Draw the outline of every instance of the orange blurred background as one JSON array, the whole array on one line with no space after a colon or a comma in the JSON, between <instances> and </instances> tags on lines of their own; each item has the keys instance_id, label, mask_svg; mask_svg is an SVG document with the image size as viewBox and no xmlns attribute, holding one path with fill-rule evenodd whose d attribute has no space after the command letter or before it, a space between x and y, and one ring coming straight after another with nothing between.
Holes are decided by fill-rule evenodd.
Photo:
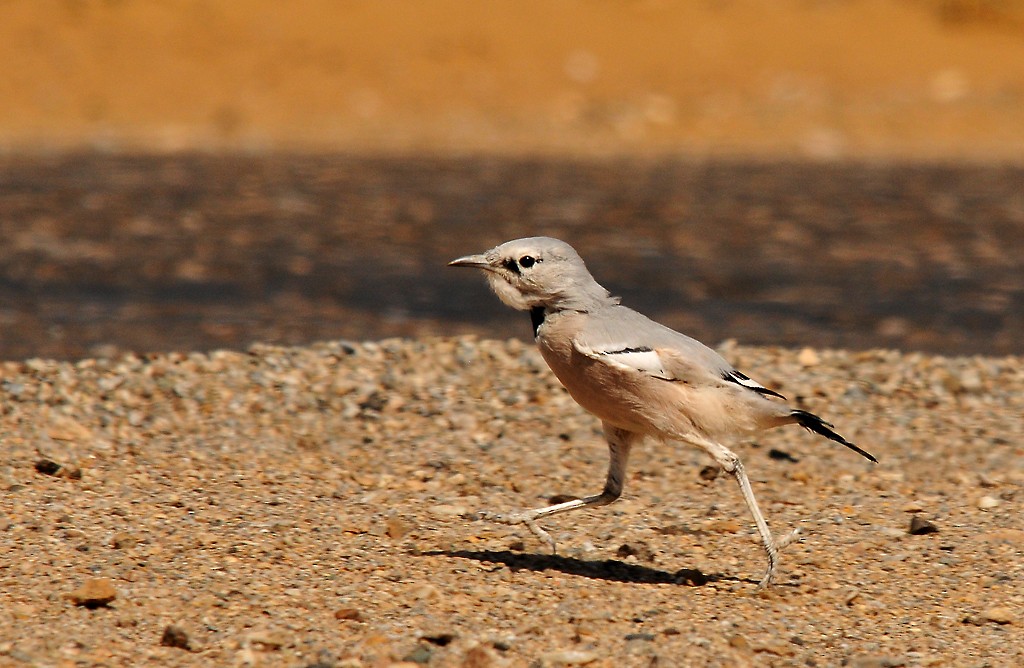
<instances>
[{"instance_id":1,"label":"orange blurred background","mask_svg":"<svg viewBox=\"0 0 1024 668\"><path fill-rule=\"evenodd\" d=\"M9 152L91 148L120 151L273 150L380 152L747 155L771 157L1017 160L1024 154L1024 2L1009 0L707 0L690 2L593 0L473 2L445 0L426 2L308 0L284 3L268 0L125 2L91 0L19 0L0 4L0 148Z\"/></svg>"}]
</instances>

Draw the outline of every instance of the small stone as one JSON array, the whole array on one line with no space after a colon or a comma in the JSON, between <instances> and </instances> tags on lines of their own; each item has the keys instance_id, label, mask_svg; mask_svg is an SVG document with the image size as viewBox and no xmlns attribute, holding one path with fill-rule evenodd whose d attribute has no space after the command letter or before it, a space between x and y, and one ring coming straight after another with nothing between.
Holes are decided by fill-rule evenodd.
<instances>
[{"instance_id":1,"label":"small stone","mask_svg":"<svg viewBox=\"0 0 1024 668\"><path fill-rule=\"evenodd\" d=\"M335 611L334 614L335 619L340 620L363 621L364 618L360 610L356 608L342 608Z\"/></svg>"},{"instance_id":2,"label":"small stone","mask_svg":"<svg viewBox=\"0 0 1024 668\"><path fill-rule=\"evenodd\" d=\"M389 400L387 395L379 391L373 391L365 400L359 403L359 407L365 411L377 412L378 413L383 411L387 406Z\"/></svg>"},{"instance_id":3,"label":"small stone","mask_svg":"<svg viewBox=\"0 0 1024 668\"><path fill-rule=\"evenodd\" d=\"M112 581L108 578L92 578L85 581L82 586L65 595L75 606L81 606L91 609L106 606L118 597Z\"/></svg>"},{"instance_id":4,"label":"small stone","mask_svg":"<svg viewBox=\"0 0 1024 668\"><path fill-rule=\"evenodd\" d=\"M977 502L978 508L987 510L999 506L1001 503L1000 499L989 495L986 495L979 498Z\"/></svg>"},{"instance_id":5,"label":"small stone","mask_svg":"<svg viewBox=\"0 0 1024 668\"><path fill-rule=\"evenodd\" d=\"M431 644L442 647L449 645L456 637L455 633L441 631L443 632L431 632L422 634L420 638Z\"/></svg>"},{"instance_id":6,"label":"small stone","mask_svg":"<svg viewBox=\"0 0 1024 668\"><path fill-rule=\"evenodd\" d=\"M676 572L673 579L676 583L692 586L703 586L709 582L710 578L698 569L685 568Z\"/></svg>"},{"instance_id":7,"label":"small stone","mask_svg":"<svg viewBox=\"0 0 1024 668\"><path fill-rule=\"evenodd\" d=\"M711 465L707 465L702 468L699 473L699 477L703 480L708 481L712 481L716 479L721 471L720 467Z\"/></svg>"},{"instance_id":8,"label":"small stone","mask_svg":"<svg viewBox=\"0 0 1024 668\"><path fill-rule=\"evenodd\" d=\"M781 657L792 657L795 653L794 649L791 644L780 640L775 640L751 646L754 653L761 654L772 654Z\"/></svg>"},{"instance_id":9,"label":"small stone","mask_svg":"<svg viewBox=\"0 0 1024 668\"><path fill-rule=\"evenodd\" d=\"M120 532L112 536L110 546L115 549L128 549L133 547L140 542L138 537L129 532Z\"/></svg>"},{"instance_id":10,"label":"small stone","mask_svg":"<svg viewBox=\"0 0 1024 668\"><path fill-rule=\"evenodd\" d=\"M41 474L55 476L62 469L61 465L51 460L45 458L36 461L34 466L36 471Z\"/></svg>"},{"instance_id":11,"label":"small stone","mask_svg":"<svg viewBox=\"0 0 1024 668\"><path fill-rule=\"evenodd\" d=\"M713 519L706 522L702 528L707 531L715 533L737 533L742 529L741 524L735 519L730 518L726 519Z\"/></svg>"},{"instance_id":12,"label":"small stone","mask_svg":"<svg viewBox=\"0 0 1024 668\"><path fill-rule=\"evenodd\" d=\"M978 393L984 389L984 383L979 373L976 369L966 369L960 373L958 379L961 391L969 393Z\"/></svg>"},{"instance_id":13,"label":"small stone","mask_svg":"<svg viewBox=\"0 0 1024 668\"><path fill-rule=\"evenodd\" d=\"M406 535L412 528L412 525L398 517L392 516L387 519L386 524L386 534L393 539L399 539Z\"/></svg>"},{"instance_id":14,"label":"small stone","mask_svg":"<svg viewBox=\"0 0 1024 668\"><path fill-rule=\"evenodd\" d=\"M495 665L495 659L492 653L485 647L481 645L477 645L468 650L461 664L461 668L490 668Z\"/></svg>"},{"instance_id":15,"label":"small stone","mask_svg":"<svg viewBox=\"0 0 1024 668\"><path fill-rule=\"evenodd\" d=\"M599 658L597 654L593 652L582 650L558 650L546 654L541 657L541 665L546 667L555 668L562 666L584 665L595 661Z\"/></svg>"},{"instance_id":16,"label":"small stone","mask_svg":"<svg viewBox=\"0 0 1024 668\"><path fill-rule=\"evenodd\" d=\"M799 459L787 452L776 448L771 448L768 453L769 458L779 461L786 461L794 463L799 462Z\"/></svg>"},{"instance_id":17,"label":"small stone","mask_svg":"<svg viewBox=\"0 0 1024 668\"><path fill-rule=\"evenodd\" d=\"M258 649L265 651L277 651L289 644L289 639L284 633L271 630L259 631L253 632L248 635L249 642L254 645L259 645Z\"/></svg>"},{"instance_id":18,"label":"small stone","mask_svg":"<svg viewBox=\"0 0 1024 668\"><path fill-rule=\"evenodd\" d=\"M939 532L938 526L918 515L914 515L911 520L909 530L910 535L925 535Z\"/></svg>"},{"instance_id":19,"label":"small stone","mask_svg":"<svg viewBox=\"0 0 1024 668\"><path fill-rule=\"evenodd\" d=\"M990 622L1003 625L1016 623L1016 617L1010 608L1002 606L995 606L987 609L983 612L981 616L984 621Z\"/></svg>"},{"instance_id":20,"label":"small stone","mask_svg":"<svg viewBox=\"0 0 1024 668\"><path fill-rule=\"evenodd\" d=\"M429 511L436 516L449 518L462 516L468 514L469 510L466 506L455 504L437 504L429 508Z\"/></svg>"},{"instance_id":21,"label":"small stone","mask_svg":"<svg viewBox=\"0 0 1024 668\"><path fill-rule=\"evenodd\" d=\"M656 638L655 634L647 633L637 632L639 633L630 633L625 635L624 638L627 642L636 641L653 642Z\"/></svg>"},{"instance_id":22,"label":"small stone","mask_svg":"<svg viewBox=\"0 0 1024 668\"><path fill-rule=\"evenodd\" d=\"M806 347L799 352L797 359L799 364L805 367L817 366L820 362L820 356L814 349Z\"/></svg>"},{"instance_id":23,"label":"small stone","mask_svg":"<svg viewBox=\"0 0 1024 668\"><path fill-rule=\"evenodd\" d=\"M437 587L429 583L423 583L412 590L410 594L413 599L422 601L435 600L440 597L440 592Z\"/></svg>"},{"instance_id":24,"label":"small stone","mask_svg":"<svg viewBox=\"0 0 1024 668\"><path fill-rule=\"evenodd\" d=\"M793 470L788 472L787 473L787 478L796 482L806 483L811 480L811 475L808 471L804 470Z\"/></svg>"},{"instance_id":25,"label":"small stone","mask_svg":"<svg viewBox=\"0 0 1024 668\"><path fill-rule=\"evenodd\" d=\"M978 473L978 484L982 487L991 488L998 487L1002 482L1001 478L988 475L984 473Z\"/></svg>"},{"instance_id":26,"label":"small stone","mask_svg":"<svg viewBox=\"0 0 1024 668\"><path fill-rule=\"evenodd\" d=\"M617 557L621 558L634 557L639 561L650 562L654 560L654 552L647 543L641 541L634 544L622 544L618 549L616 553Z\"/></svg>"},{"instance_id":27,"label":"small stone","mask_svg":"<svg viewBox=\"0 0 1024 668\"><path fill-rule=\"evenodd\" d=\"M402 660L414 664L423 665L427 664L432 660L433 650L429 645L419 645L405 656Z\"/></svg>"},{"instance_id":28,"label":"small stone","mask_svg":"<svg viewBox=\"0 0 1024 668\"><path fill-rule=\"evenodd\" d=\"M168 625L163 632L160 643L163 646L177 648L185 650L191 650L191 645L190 640L186 632L180 627L173 625Z\"/></svg>"},{"instance_id":29,"label":"small stone","mask_svg":"<svg viewBox=\"0 0 1024 668\"><path fill-rule=\"evenodd\" d=\"M54 424L47 429L47 435L54 440L71 442L88 440L91 436L91 431L72 418L68 417L61 417L56 419Z\"/></svg>"},{"instance_id":30,"label":"small stone","mask_svg":"<svg viewBox=\"0 0 1024 668\"><path fill-rule=\"evenodd\" d=\"M511 635L504 635L500 636L495 636L489 639L490 645L501 652L505 652L511 650L515 643L515 636Z\"/></svg>"},{"instance_id":31,"label":"small stone","mask_svg":"<svg viewBox=\"0 0 1024 668\"><path fill-rule=\"evenodd\" d=\"M752 648L750 642L743 636L739 634L735 634L729 638L729 646L743 652L751 652Z\"/></svg>"}]
</instances>

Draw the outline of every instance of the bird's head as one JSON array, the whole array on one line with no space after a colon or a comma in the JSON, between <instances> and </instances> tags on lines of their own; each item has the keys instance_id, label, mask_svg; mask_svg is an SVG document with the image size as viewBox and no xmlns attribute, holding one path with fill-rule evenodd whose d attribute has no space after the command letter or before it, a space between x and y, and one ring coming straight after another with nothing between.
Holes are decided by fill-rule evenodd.
<instances>
[{"instance_id":1,"label":"bird's head","mask_svg":"<svg viewBox=\"0 0 1024 668\"><path fill-rule=\"evenodd\" d=\"M519 310L538 308L587 310L597 304L616 302L603 287L598 284L589 273L582 259L571 246L559 240L547 237L532 237L506 242L482 254L462 257L450 262L448 266L472 267L484 270L492 289L504 303Z\"/></svg>"}]
</instances>

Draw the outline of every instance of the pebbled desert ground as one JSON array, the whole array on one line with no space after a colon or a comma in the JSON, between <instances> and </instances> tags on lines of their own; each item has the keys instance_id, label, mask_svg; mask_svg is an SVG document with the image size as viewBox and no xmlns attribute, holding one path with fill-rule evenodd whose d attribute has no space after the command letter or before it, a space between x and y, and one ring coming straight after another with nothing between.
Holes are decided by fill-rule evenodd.
<instances>
[{"instance_id":1,"label":"pebbled desert ground","mask_svg":"<svg viewBox=\"0 0 1024 668\"><path fill-rule=\"evenodd\" d=\"M810 665L901 666L1013 666L1024 660L1020 629L1024 619L1021 443L1024 367L1019 358L946 358L888 351L788 350L727 345L722 352L741 369L833 421L841 432L879 457L879 465L793 427L739 446L765 514L778 534L800 526L805 537L785 550L777 586L764 593L755 590L766 563L735 483L713 471L699 452L673 444L648 443L634 455L622 500L602 510L565 515L544 523L560 544L553 556L525 530L471 519L477 509L509 510L595 492L603 482L606 454L598 423L575 405L527 343L469 338L427 338L195 353L175 353L63 362L36 360L4 363L0 535L0 661L3 665L494 666Z\"/></svg>"}]
</instances>

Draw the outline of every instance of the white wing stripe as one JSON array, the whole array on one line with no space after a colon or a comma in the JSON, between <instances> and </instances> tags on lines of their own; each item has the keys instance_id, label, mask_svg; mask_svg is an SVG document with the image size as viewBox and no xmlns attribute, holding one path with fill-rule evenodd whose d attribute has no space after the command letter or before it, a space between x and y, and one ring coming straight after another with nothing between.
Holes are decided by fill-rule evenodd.
<instances>
[{"instance_id":1,"label":"white wing stripe","mask_svg":"<svg viewBox=\"0 0 1024 668\"><path fill-rule=\"evenodd\" d=\"M664 368L661 358L655 350L645 347L625 347L613 346L603 350L596 350L582 351L618 367L644 373L661 378L667 378L667 374Z\"/></svg>"},{"instance_id":2,"label":"white wing stripe","mask_svg":"<svg viewBox=\"0 0 1024 668\"><path fill-rule=\"evenodd\" d=\"M746 387L757 390L766 389L762 385L746 376L736 372L732 372L734 373L728 374L733 381Z\"/></svg>"},{"instance_id":3,"label":"white wing stripe","mask_svg":"<svg viewBox=\"0 0 1024 668\"><path fill-rule=\"evenodd\" d=\"M768 388L753 380L741 372L733 370L725 374L725 379L743 386L763 395L769 395L785 399L785 397L777 392Z\"/></svg>"}]
</instances>

